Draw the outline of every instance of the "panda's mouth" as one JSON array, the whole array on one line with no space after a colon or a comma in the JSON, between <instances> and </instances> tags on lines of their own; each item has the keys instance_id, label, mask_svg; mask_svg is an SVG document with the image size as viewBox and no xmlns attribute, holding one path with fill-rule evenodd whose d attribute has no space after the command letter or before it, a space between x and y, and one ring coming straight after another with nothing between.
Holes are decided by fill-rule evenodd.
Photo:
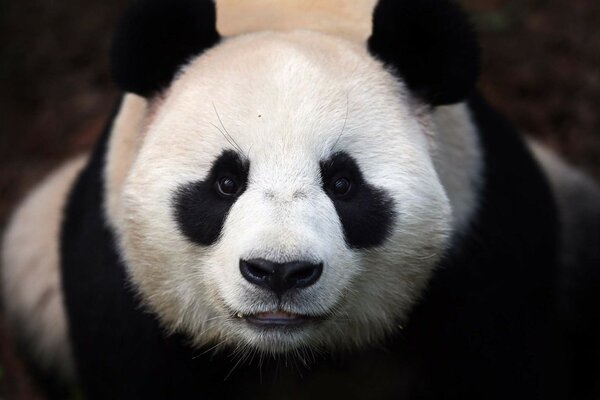
<instances>
[{"instance_id":1,"label":"panda's mouth","mask_svg":"<svg viewBox=\"0 0 600 400\"><path fill-rule=\"evenodd\" d=\"M312 316L292 313L284 311L274 311L270 312L263 312L245 315L237 312L236 317L244 320L253 325L266 328L271 327L275 328L280 327L292 327L301 325L319 320L319 318Z\"/></svg>"}]
</instances>

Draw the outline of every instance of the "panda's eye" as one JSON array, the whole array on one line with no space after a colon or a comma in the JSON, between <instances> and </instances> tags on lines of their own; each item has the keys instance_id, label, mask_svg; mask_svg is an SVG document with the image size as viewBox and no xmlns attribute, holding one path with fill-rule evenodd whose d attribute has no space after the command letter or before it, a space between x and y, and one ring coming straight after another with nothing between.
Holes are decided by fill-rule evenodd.
<instances>
[{"instance_id":1,"label":"panda's eye","mask_svg":"<svg viewBox=\"0 0 600 400\"><path fill-rule=\"evenodd\" d=\"M342 177L341 178L337 178L333 183L331 189L332 193L337 197L343 197L349 194L352 188L352 184L350 180L348 178Z\"/></svg>"},{"instance_id":2,"label":"panda's eye","mask_svg":"<svg viewBox=\"0 0 600 400\"><path fill-rule=\"evenodd\" d=\"M230 197L234 196L238 194L240 190L240 186L235 179L229 176L225 176L218 179L216 183L217 192L221 195L225 197Z\"/></svg>"}]
</instances>

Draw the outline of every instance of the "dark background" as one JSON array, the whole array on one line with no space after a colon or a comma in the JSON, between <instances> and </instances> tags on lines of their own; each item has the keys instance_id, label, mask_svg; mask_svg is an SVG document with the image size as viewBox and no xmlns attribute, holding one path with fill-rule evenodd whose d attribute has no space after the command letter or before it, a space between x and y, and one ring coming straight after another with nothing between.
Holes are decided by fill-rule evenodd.
<instances>
[{"instance_id":1,"label":"dark background","mask_svg":"<svg viewBox=\"0 0 600 400\"><path fill-rule=\"evenodd\" d=\"M122 0L83 1L79 0L0 0L0 231L4 226L10 211L27 190L66 158L88 149L93 145L118 95L108 76L107 49L114 23L128 1ZM490 101L526 132L545 143L600 181L600 0L461 0L472 13L481 34L484 51L484 66L481 88ZM12 338L3 326L0 316L0 398L36 399L40 397L15 352Z\"/></svg>"}]
</instances>

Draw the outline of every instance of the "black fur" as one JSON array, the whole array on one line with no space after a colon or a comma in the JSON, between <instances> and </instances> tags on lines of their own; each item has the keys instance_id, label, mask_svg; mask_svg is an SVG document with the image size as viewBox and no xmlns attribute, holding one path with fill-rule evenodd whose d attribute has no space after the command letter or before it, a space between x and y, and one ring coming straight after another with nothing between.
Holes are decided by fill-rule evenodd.
<instances>
[{"instance_id":1,"label":"black fur","mask_svg":"<svg viewBox=\"0 0 600 400\"><path fill-rule=\"evenodd\" d=\"M346 241L351 248L364 249L381 245L389 235L395 219L394 201L383 189L377 188L365 181L359 168L354 159L348 154L344 152L338 152L329 159L321 162L321 175L325 191L332 200L343 226ZM334 181L340 177L348 178L353 183L349 194L341 198L336 197L330 189Z\"/></svg>"},{"instance_id":2,"label":"black fur","mask_svg":"<svg viewBox=\"0 0 600 400\"><path fill-rule=\"evenodd\" d=\"M480 51L466 14L451 0L380 0L374 11L372 36L368 39L368 47L371 53L398 72L413 93L426 102L434 106L454 103L464 100L474 88L479 73Z\"/></svg>"},{"instance_id":3,"label":"black fur","mask_svg":"<svg viewBox=\"0 0 600 400\"><path fill-rule=\"evenodd\" d=\"M193 377L192 371L188 369L186 363L191 357L185 353L185 348L176 337L167 338L154 316L142 308L128 282L124 267L116 250L114 234L108 229L103 213L103 167L110 132L108 127L96 147L88 164L78 178L68 200L61 236L61 255L62 281L69 322L69 330L81 386L88 399L139 399L180 398L178 388ZM182 386L189 390L189 382ZM209 371L205 371L205 376L210 377Z\"/></svg>"},{"instance_id":4,"label":"black fur","mask_svg":"<svg viewBox=\"0 0 600 400\"><path fill-rule=\"evenodd\" d=\"M414 311L409 325L408 334L422 378L414 389L416 398L439 399L444 398L479 399L557 399L572 398L567 395L568 383L564 341L558 321L557 304L557 231L556 208L547 182L520 136L509 123L495 112L479 96L470 100L472 116L479 130L485 165L479 210L466 235L456 238L449 253L432 280L421 304Z\"/></svg>"},{"instance_id":5,"label":"black fur","mask_svg":"<svg viewBox=\"0 0 600 400\"><path fill-rule=\"evenodd\" d=\"M227 213L238 197L245 190L249 169L249 163L232 150L223 152L215 161L207 177L202 181L189 183L180 187L174 197L174 204L175 216L179 227L186 236L194 243L207 246L215 243L220 235ZM219 195L216 186L217 180L224 176L229 176L235 179L241 187L241 191L235 197L224 197Z\"/></svg>"},{"instance_id":6,"label":"black fur","mask_svg":"<svg viewBox=\"0 0 600 400\"><path fill-rule=\"evenodd\" d=\"M559 200L563 214L561 220L566 229L560 237L564 248L570 250L562 255L563 268L560 275L561 297L560 307L562 320L569 337L571 362L574 367L570 372L576 389L576 398L593 399L600 399L600 314L598 310L600 299L600 204L589 198L589 193L582 191L580 187L567 183L562 185ZM577 211L572 211L575 205Z\"/></svg>"},{"instance_id":7,"label":"black fur","mask_svg":"<svg viewBox=\"0 0 600 400\"><path fill-rule=\"evenodd\" d=\"M220 38L216 28L216 14L214 2L210 0L137 0L127 11L118 26L111 48L111 67L114 80L122 90L148 97L167 88L179 69L193 56L216 44Z\"/></svg>"},{"instance_id":8,"label":"black fur","mask_svg":"<svg viewBox=\"0 0 600 400\"><path fill-rule=\"evenodd\" d=\"M402 331L377 348L335 356L323 352L307 369L301 362L294 364L289 357L281 363L267 360L262 363L237 362L227 350L216 352L190 349L184 337L166 334L151 313L144 311L127 282L126 271L116 251L114 234L107 227L103 212L103 161L105 157L107 133L102 139L88 165L78 179L69 199L62 234L62 272L71 337L79 374L85 392L90 399L229 398L260 399L305 398L462 399L554 399L575 398L567 393L569 375L556 309L556 211L545 180L517 133L479 99L471 102L474 118L479 127L485 162L484 182L479 209L469 230L458 239L439 267L420 304L416 307Z\"/></svg>"}]
</instances>

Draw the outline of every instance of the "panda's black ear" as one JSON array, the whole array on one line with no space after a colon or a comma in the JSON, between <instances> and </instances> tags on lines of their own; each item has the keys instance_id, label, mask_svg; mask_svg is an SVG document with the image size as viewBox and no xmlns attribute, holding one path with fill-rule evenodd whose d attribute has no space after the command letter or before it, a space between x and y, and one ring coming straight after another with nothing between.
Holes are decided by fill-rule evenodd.
<instances>
[{"instance_id":1,"label":"panda's black ear","mask_svg":"<svg viewBox=\"0 0 600 400\"><path fill-rule=\"evenodd\" d=\"M374 10L372 34L368 41L369 51L375 56L398 72L413 93L426 102L434 106L450 104L462 101L468 96L475 86L478 76L480 64L480 49L466 13L451 0L380 0Z\"/></svg>"},{"instance_id":2,"label":"panda's black ear","mask_svg":"<svg viewBox=\"0 0 600 400\"><path fill-rule=\"evenodd\" d=\"M216 29L216 14L215 5L212 0L137 0L128 9L118 25L111 49L111 68L114 80L122 90L148 97L169 86L176 73L191 57L216 44L221 39Z\"/></svg>"}]
</instances>

